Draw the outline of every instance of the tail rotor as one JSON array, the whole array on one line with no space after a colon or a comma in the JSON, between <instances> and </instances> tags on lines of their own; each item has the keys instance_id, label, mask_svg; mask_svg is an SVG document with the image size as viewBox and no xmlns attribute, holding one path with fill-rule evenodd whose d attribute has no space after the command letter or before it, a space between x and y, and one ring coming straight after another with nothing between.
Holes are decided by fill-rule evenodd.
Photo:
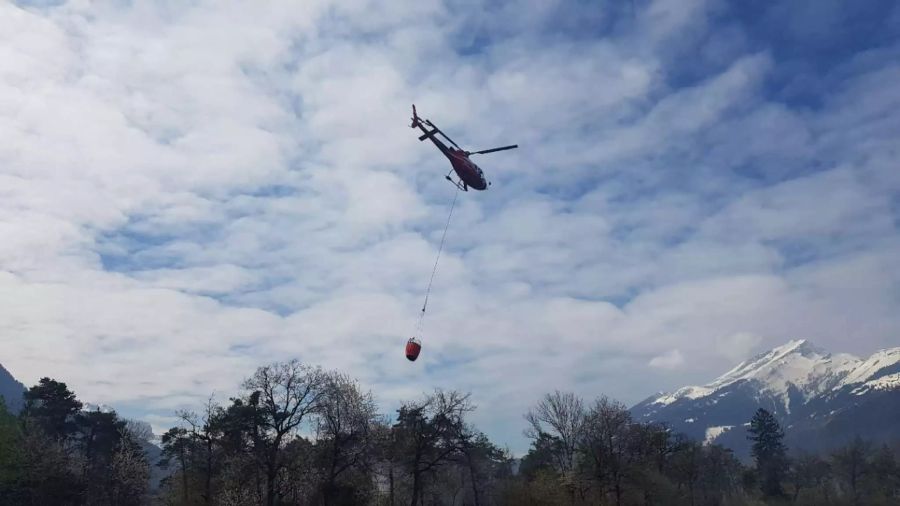
<instances>
[{"instance_id":1,"label":"tail rotor","mask_svg":"<svg viewBox=\"0 0 900 506\"><path fill-rule=\"evenodd\" d=\"M419 126L420 121L418 116L417 115L416 108L414 104L413 103L412 108L413 112L411 128L415 128Z\"/></svg>"}]
</instances>

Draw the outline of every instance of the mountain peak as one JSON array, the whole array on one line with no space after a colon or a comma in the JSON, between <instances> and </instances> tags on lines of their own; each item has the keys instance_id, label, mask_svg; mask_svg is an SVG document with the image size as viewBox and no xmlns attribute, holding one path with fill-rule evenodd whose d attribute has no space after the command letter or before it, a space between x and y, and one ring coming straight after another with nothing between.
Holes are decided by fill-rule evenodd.
<instances>
[{"instance_id":1,"label":"mountain peak","mask_svg":"<svg viewBox=\"0 0 900 506\"><path fill-rule=\"evenodd\" d=\"M673 394L668 394L658 397L653 404L667 405L682 398L695 399L708 396L715 392L740 382L754 382L759 390L767 392L780 399L786 410L790 410L790 393L792 388L805 399L835 387L861 361L856 357L846 354L833 355L805 339L796 339L761 353L743 362L710 383L702 386L693 386L681 388Z\"/></svg>"},{"instance_id":2,"label":"mountain peak","mask_svg":"<svg viewBox=\"0 0 900 506\"><path fill-rule=\"evenodd\" d=\"M794 340L791 340L787 343L778 347L774 348L773 351L781 351L788 352L793 351L799 348L803 348L805 346L811 344L805 339L798 339Z\"/></svg>"},{"instance_id":3,"label":"mountain peak","mask_svg":"<svg viewBox=\"0 0 900 506\"><path fill-rule=\"evenodd\" d=\"M864 360L847 353L832 354L805 339L797 339L758 354L743 362L706 385L682 387L673 393L663 393L647 401L651 404L665 406L682 399L694 400L707 397L716 392L742 382L752 383L756 389L778 398L786 411L790 411L791 394L798 394L803 401L824 393L838 390L846 386L860 384L878 379L882 375L900 372L900 347L880 350Z\"/></svg>"},{"instance_id":4,"label":"mountain peak","mask_svg":"<svg viewBox=\"0 0 900 506\"><path fill-rule=\"evenodd\" d=\"M809 358L830 356L829 352L823 348L817 346L805 339L796 339L761 353L746 361L734 369L737 369L746 364L755 364L759 365L785 358L789 355L797 355Z\"/></svg>"},{"instance_id":5,"label":"mountain peak","mask_svg":"<svg viewBox=\"0 0 900 506\"><path fill-rule=\"evenodd\" d=\"M24 385L18 381L0 364L0 394L10 412L18 413L21 408L23 402L22 397L26 389Z\"/></svg>"},{"instance_id":6,"label":"mountain peak","mask_svg":"<svg viewBox=\"0 0 900 506\"><path fill-rule=\"evenodd\" d=\"M815 345L806 339L798 339L796 340L792 340L784 345L774 348L772 352L783 354L796 353L803 355L813 354L824 355L829 353L825 350Z\"/></svg>"},{"instance_id":7,"label":"mountain peak","mask_svg":"<svg viewBox=\"0 0 900 506\"><path fill-rule=\"evenodd\" d=\"M755 355L706 385L683 387L674 392L648 398L632 408L632 413L637 419L666 423L675 429L697 439L734 445L747 452L744 427L756 409L762 407L772 412L797 434L795 442L812 445L819 444L818 436L827 424L832 438L850 436L841 432L841 427L857 427L856 418L866 419L871 433L887 437L896 436L895 416L886 415L900 412L900 347L878 351L864 359L845 353L830 353L803 339L796 339Z\"/></svg>"}]
</instances>

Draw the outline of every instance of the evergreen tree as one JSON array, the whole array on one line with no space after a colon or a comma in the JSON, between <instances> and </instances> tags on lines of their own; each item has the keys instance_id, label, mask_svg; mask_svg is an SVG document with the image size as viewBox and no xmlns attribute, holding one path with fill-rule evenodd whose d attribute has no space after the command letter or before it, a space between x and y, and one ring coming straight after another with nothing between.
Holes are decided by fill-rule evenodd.
<instances>
[{"instance_id":1,"label":"evergreen tree","mask_svg":"<svg viewBox=\"0 0 900 506\"><path fill-rule=\"evenodd\" d=\"M781 497L786 496L782 487L782 481L786 477L788 469L788 461L786 455L786 448L783 443L784 434L780 425L773 415L764 409L759 408L751 420L748 439L753 441L752 452L755 462L761 490L765 497Z\"/></svg>"},{"instance_id":2,"label":"evergreen tree","mask_svg":"<svg viewBox=\"0 0 900 506\"><path fill-rule=\"evenodd\" d=\"M173 488L182 499L183 504L189 504L191 489L189 484L191 467L191 462L193 458L193 442L185 428L181 427L173 427L161 436L161 457L157 465L172 472L163 480L166 485Z\"/></svg>"},{"instance_id":3,"label":"evergreen tree","mask_svg":"<svg viewBox=\"0 0 900 506\"><path fill-rule=\"evenodd\" d=\"M539 472L545 472L551 474L555 474L555 455L561 454L562 448L562 444L558 438L541 431L533 441L527 454L522 458L518 472L530 481L534 479Z\"/></svg>"},{"instance_id":4,"label":"evergreen tree","mask_svg":"<svg viewBox=\"0 0 900 506\"><path fill-rule=\"evenodd\" d=\"M32 387L24 394L25 404L23 412L24 417L33 421L49 436L56 439L67 439L77 428L75 417L80 412L82 405L73 392L68 389L65 383L45 377L40 380L39 384Z\"/></svg>"},{"instance_id":5,"label":"evergreen tree","mask_svg":"<svg viewBox=\"0 0 900 506\"><path fill-rule=\"evenodd\" d=\"M139 504L144 498L148 485L147 463L142 450L115 412L82 411L82 404L64 383L43 377L39 383L24 393L25 406L21 414L21 437L17 442L19 453L24 456L22 464L19 468L17 501L10 504L98 505L115 504L124 505Z\"/></svg>"}]
</instances>

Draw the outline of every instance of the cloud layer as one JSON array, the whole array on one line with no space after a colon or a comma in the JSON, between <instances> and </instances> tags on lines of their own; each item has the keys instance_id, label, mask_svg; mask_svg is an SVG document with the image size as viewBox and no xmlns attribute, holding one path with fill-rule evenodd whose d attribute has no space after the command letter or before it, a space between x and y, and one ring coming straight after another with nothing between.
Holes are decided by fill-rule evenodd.
<instances>
[{"instance_id":1,"label":"cloud layer","mask_svg":"<svg viewBox=\"0 0 900 506\"><path fill-rule=\"evenodd\" d=\"M0 232L0 362L26 384L48 374L68 382L83 399L111 405L163 428L176 408L198 406L213 390L226 398L258 364L292 358L344 370L375 390L385 410L436 386L473 391L478 421L495 439L522 450L521 414L548 388L572 389L588 397L604 392L631 404L659 389L706 381L756 350L801 337L834 350L865 354L897 343L900 327L900 176L896 164L900 133L900 50L900 10L890 1L855 7L842 3L779 2L761 11L714 0L528 3L315 1L299 9L291 2L98 3L82 0L58 4L0 4ZM453 191L441 177L449 165L407 127L411 102L462 145L474 150L517 141L521 149L478 159L493 184L490 191L461 194L425 321L423 355L413 365L402 359L402 345L413 329Z\"/></svg>"}]
</instances>

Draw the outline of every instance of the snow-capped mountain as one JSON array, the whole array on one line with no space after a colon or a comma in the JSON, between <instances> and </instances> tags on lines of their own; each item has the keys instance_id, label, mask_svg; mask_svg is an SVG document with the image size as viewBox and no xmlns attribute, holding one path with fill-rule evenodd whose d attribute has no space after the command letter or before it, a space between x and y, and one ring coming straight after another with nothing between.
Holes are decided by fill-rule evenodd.
<instances>
[{"instance_id":1,"label":"snow-capped mountain","mask_svg":"<svg viewBox=\"0 0 900 506\"><path fill-rule=\"evenodd\" d=\"M900 376L900 348L881 350L865 360L845 353L832 354L804 340L796 340L758 355L740 364L707 385L683 387L674 392L655 395L634 406L631 411L637 420L665 422L674 429L697 439L730 446L743 455L747 447L745 428L756 409L762 407L779 417L786 430L788 442L798 447L813 448L840 444L857 433L873 439L900 438Z\"/></svg>"},{"instance_id":2,"label":"snow-capped mountain","mask_svg":"<svg viewBox=\"0 0 900 506\"><path fill-rule=\"evenodd\" d=\"M115 409L105 404L97 404L86 402L84 402L82 406L82 411L87 412L93 412L95 411L105 413L114 413Z\"/></svg>"}]
</instances>

